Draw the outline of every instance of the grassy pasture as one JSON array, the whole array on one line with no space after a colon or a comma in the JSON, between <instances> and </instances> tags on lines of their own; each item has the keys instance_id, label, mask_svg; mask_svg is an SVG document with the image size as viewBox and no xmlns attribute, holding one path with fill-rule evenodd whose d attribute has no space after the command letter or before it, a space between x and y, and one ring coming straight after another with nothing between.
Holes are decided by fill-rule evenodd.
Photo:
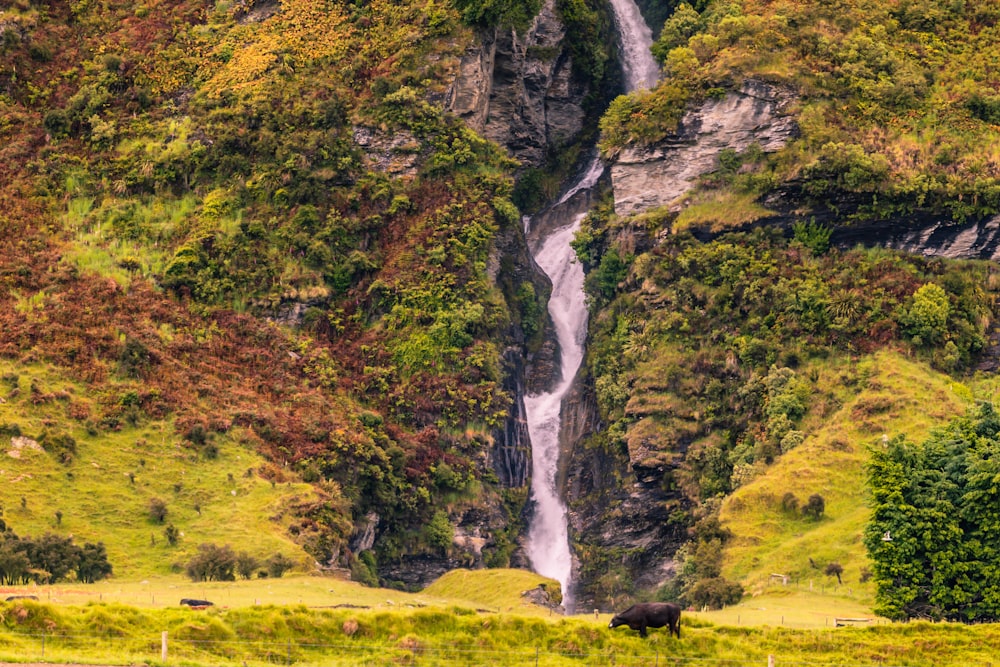
<instances>
[{"instance_id":1,"label":"grassy pasture","mask_svg":"<svg viewBox=\"0 0 1000 667\"><path fill-rule=\"evenodd\" d=\"M610 614L562 616L526 602L520 593L548 581L521 570L458 571L448 574L419 594L369 588L335 578L297 576L280 579L192 584L175 577L152 578L142 582L111 581L89 586L7 587L1 594L36 594L41 600L0 602L0 660L76 661L85 663L210 666L292 664L304 667L336 665L551 665L555 667L578 665L762 665L773 655L776 665L989 665L1000 638L1000 627L926 623L894 624L878 619L851 627L834 627L833 617L871 618L865 607L853 600L789 588L767 591L727 610L683 614L681 641L671 638L662 630L651 630L647 640L627 628L607 629ZM178 607L179 597L207 598L217 604L204 612ZM168 661L160 661L162 633L168 632Z\"/></svg>"},{"instance_id":2,"label":"grassy pasture","mask_svg":"<svg viewBox=\"0 0 1000 667\"><path fill-rule=\"evenodd\" d=\"M49 367L0 364L0 374L7 378L0 390L0 425L15 426L23 436L37 442L43 432L66 434L76 441L76 453L68 464L33 444L15 446L11 434L0 439L0 503L7 526L20 535L38 536L47 532L74 536L77 543L104 541L116 578L133 579L171 574L189 560L201 543L228 544L262 559L280 551L297 563L300 570L311 571L313 564L301 547L290 540L285 530L290 506L314 499L316 491L309 485L292 481L274 485L256 474L265 461L250 448L240 444L237 429L213 439L216 450L211 456L184 442L169 420L145 420L117 429L90 430L79 415L96 413L101 400ZM167 513L162 523L150 517L149 503L154 498L164 501ZM167 524L173 524L181 533L176 545L170 545L163 532ZM120 393L127 396L128 386L123 386Z\"/></svg>"},{"instance_id":3,"label":"grassy pasture","mask_svg":"<svg viewBox=\"0 0 1000 667\"><path fill-rule=\"evenodd\" d=\"M767 665L768 656L775 656L777 665L990 665L1000 636L998 627L922 623L817 629L716 624L697 616L685 616L680 641L654 629L646 640L627 628L607 629L607 616L543 617L513 613L481 612L442 601L429 607L381 609L309 609L305 605L245 607L202 611L173 608L152 609L113 604L69 606L19 601L1 604L0 660L78 661L87 663L207 666L291 664L309 667L321 665L551 665L555 667L577 665ZM162 632L168 632L168 660L163 662L160 655Z\"/></svg>"},{"instance_id":4,"label":"grassy pasture","mask_svg":"<svg viewBox=\"0 0 1000 667\"><path fill-rule=\"evenodd\" d=\"M448 573L419 593L366 587L337 576L318 576L296 575L275 579L244 580L228 582L193 582L179 575L125 581L116 578L89 585L70 584L11 586L0 587L0 599L13 595L34 595L42 602L60 605L114 604L146 609L161 609L177 607L181 598L207 599L220 608L231 609L259 606L303 606L313 609L337 608L394 609L456 606L475 611L513 613L530 616L551 616L549 609L531 603L520 594L543 583L554 588L558 583L526 570L497 569L476 571L458 570Z\"/></svg>"},{"instance_id":5,"label":"grassy pasture","mask_svg":"<svg viewBox=\"0 0 1000 667\"><path fill-rule=\"evenodd\" d=\"M791 589L815 593L827 592L853 605L870 606L874 592L872 585L861 579L869 561L861 540L869 513L865 496L865 467L869 447L877 445L883 435L903 434L918 442L933 428L964 412L972 396L970 390L910 359L894 353L880 353L858 362L841 361L813 369L819 376L816 386L828 388L829 395L817 398L813 411L802 420L807 436L803 443L778 459L757 478L735 491L723 504L720 519L735 535L725 550L725 576L741 581L752 596L780 589L780 580L772 574L788 575ZM785 493L794 494L801 508L811 494L818 493L825 499L825 513L818 522L781 507ZM840 585L835 576L825 575L825 567L834 561L843 567Z\"/></svg>"}]
</instances>

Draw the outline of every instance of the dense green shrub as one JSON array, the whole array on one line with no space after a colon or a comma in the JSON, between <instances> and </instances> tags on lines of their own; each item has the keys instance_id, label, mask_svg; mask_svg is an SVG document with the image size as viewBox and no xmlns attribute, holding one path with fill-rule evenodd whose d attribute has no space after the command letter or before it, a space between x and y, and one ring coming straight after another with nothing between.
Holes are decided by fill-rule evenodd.
<instances>
[{"instance_id":1,"label":"dense green shrub","mask_svg":"<svg viewBox=\"0 0 1000 667\"><path fill-rule=\"evenodd\" d=\"M1000 584L993 574L1000 566L1000 526L995 509L998 502L997 476L1000 472L1000 420L992 405L985 403L933 433L919 446L907 442L900 436L872 449L867 481L872 493L872 518L865 531L864 542L873 563L872 572L876 587L876 612L894 619L944 619L968 622L993 622L1000 619Z\"/></svg>"},{"instance_id":2,"label":"dense green shrub","mask_svg":"<svg viewBox=\"0 0 1000 667\"><path fill-rule=\"evenodd\" d=\"M50 454L54 459L63 464L67 465L72 462L77 453L77 442L73 437L65 433L51 433L47 430L38 436L38 442L44 450Z\"/></svg>"},{"instance_id":3,"label":"dense green shrub","mask_svg":"<svg viewBox=\"0 0 1000 667\"><path fill-rule=\"evenodd\" d=\"M445 511L439 511L434 513L426 528L426 537L427 541L433 548L443 551L448 550L452 545L454 534L454 529Z\"/></svg>"},{"instance_id":4,"label":"dense green shrub","mask_svg":"<svg viewBox=\"0 0 1000 667\"><path fill-rule=\"evenodd\" d=\"M8 585L22 585L32 581L38 584L54 583L66 579L72 572L81 583L90 583L108 577L112 572L103 543L85 543L82 547L74 544L72 537L65 537L47 533L40 538L20 537L10 530L5 530L0 536L0 581Z\"/></svg>"},{"instance_id":5,"label":"dense green shrub","mask_svg":"<svg viewBox=\"0 0 1000 667\"><path fill-rule=\"evenodd\" d=\"M237 563L237 555L228 545L220 546L212 544L200 544L197 553L185 566L186 575L194 581L233 581L235 577L234 573Z\"/></svg>"},{"instance_id":6,"label":"dense green shrub","mask_svg":"<svg viewBox=\"0 0 1000 667\"><path fill-rule=\"evenodd\" d=\"M454 4L462 14L463 20L470 24L487 27L502 26L519 28L523 29L528 25L537 13L541 6L541 0L453 0Z\"/></svg>"},{"instance_id":7,"label":"dense green shrub","mask_svg":"<svg viewBox=\"0 0 1000 667\"><path fill-rule=\"evenodd\" d=\"M609 27L599 5L591 0L558 0L557 7L567 31L566 44L570 53L575 71L596 85L602 82L606 75L607 65L610 58L604 39Z\"/></svg>"},{"instance_id":8,"label":"dense green shrub","mask_svg":"<svg viewBox=\"0 0 1000 667\"><path fill-rule=\"evenodd\" d=\"M947 333L950 305L948 296L942 287L933 283L927 283L919 288L914 294L907 307L903 309L899 317L900 323L904 330L911 338L915 345L933 345L943 341Z\"/></svg>"},{"instance_id":9,"label":"dense green shrub","mask_svg":"<svg viewBox=\"0 0 1000 667\"><path fill-rule=\"evenodd\" d=\"M803 515L814 520L818 520L824 515L825 509L825 500L821 494L811 494L806 503L802 506L801 511Z\"/></svg>"},{"instance_id":10,"label":"dense green shrub","mask_svg":"<svg viewBox=\"0 0 1000 667\"><path fill-rule=\"evenodd\" d=\"M366 586L373 587L379 587L379 580L377 570L377 562L374 554L370 549L362 552L350 563L351 579Z\"/></svg>"},{"instance_id":11,"label":"dense green shrub","mask_svg":"<svg viewBox=\"0 0 1000 667\"><path fill-rule=\"evenodd\" d=\"M147 502L147 512L150 519L156 523L163 523L168 512L166 502L159 498L153 497Z\"/></svg>"},{"instance_id":12,"label":"dense green shrub","mask_svg":"<svg viewBox=\"0 0 1000 667\"><path fill-rule=\"evenodd\" d=\"M293 561L282 553L275 553L266 560L264 564L266 565L268 576L274 578L280 578L295 565Z\"/></svg>"},{"instance_id":13,"label":"dense green shrub","mask_svg":"<svg viewBox=\"0 0 1000 667\"><path fill-rule=\"evenodd\" d=\"M688 2L681 2L676 5L673 13L665 22L659 37L652 47L652 52L661 63L665 63L668 53L674 48L687 45L689 39L704 26L700 15Z\"/></svg>"},{"instance_id":14,"label":"dense green shrub","mask_svg":"<svg viewBox=\"0 0 1000 667\"><path fill-rule=\"evenodd\" d=\"M722 576L700 580L688 591L684 595L684 600L690 605L696 608L720 609L725 606L737 604L741 599L744 593L742 585L737 582L730 581Z\"/></svg>"},{"instance_id":15,"label":"dense green shrub","mask_svg":"<svg viewBox=\"0 0 1000 667\"><path fill-rule=\"evenodd\" d=\"M815 255L821 255L825 253L829 250L833 228L824 225L818 224L813 220L808 222L804 221L796 221L792 227L794 239L810 250Z\"/></svg>"},{"instance_id":16,"label":"dense green shrub","mask_svg":"<svg viewBox=\"0 0 1000 667\"><path fill-rule=\"evenodd\" d=\"M966 105L970 112L977 118L987 123L995 125L1000 125L1000 96L975 93L966 101Z\"/></svg>"},{"instance_id":17,"label":"dense green shrub","mask_svg":"<svg viewBox=\"0 0 1000 667\"><path fill-rule=\"evenodd\" d=\"M259 559L244 551L242 551L236 554L235 572L241 579L251 579L256 573L260 565Z\"/></svg>"},{"instance_id":18,"label":"dense green shrub","mask_svg":"<svg viewBox=\"0 0 1000 667\"><path fill-rule=\"evenodd\" d=\"M99 542L95 544L85 543L81 550L79 562L76 567L77 580L85 583L92 583L110 576L113 570L107 559L106 550L103 543Z\"/></svg>"}]
</instances>

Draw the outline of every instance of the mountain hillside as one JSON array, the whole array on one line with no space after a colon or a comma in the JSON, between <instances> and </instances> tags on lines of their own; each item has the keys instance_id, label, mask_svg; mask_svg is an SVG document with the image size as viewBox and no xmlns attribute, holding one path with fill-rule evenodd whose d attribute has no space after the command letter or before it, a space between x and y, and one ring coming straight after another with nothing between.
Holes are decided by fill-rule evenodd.
<instances>
[{"instance_id":1,"label":"mountain hillside","mask_svg":"<svg viewBox=\"0 0 1000 667\"><path fill-rule=\"evenodd\" d=\"M39 441L43 431L77 440L76 465L115 468L99 454L108 443L141 442L154 427L161 441L145 464L176 449L187 457L192 474L234 447L255 464L248 479L262 488L302 481L313 488L268 531L294 541L323 566L353 566L373 581L377 560L356 561L357 554L376 548L382 565L412 556L436 562L508 564L514 549L523 493L502 494L494 469L494 432L502 432L513 397L504 387L503 349L538 331L544 284L525 270L525 253L499 253L500 239L521 223L511 199L515 161L445 112L442 102L473 33L450 3L257 1L212 3L179 0L166 2L17 2L0 13L0 165L1 351L12 377L2 406L5 429ZM486 546L463 549L451 539L465 521ZM60 488L68 496L84 489L78 474ZM10 516L14 530L36 529L37 523ZM98 527L76 527L90 538L102 538ZM4 506L17 505L14 489Z\"/></svg>"},{"instance_id":2,"label":"mountain hillside","mask_svg":"<svg viewBox=\"0 0 1000 667\"><path fill-rule=\"evenodd\" d=\"M282 554L303 570L347 570L360 582L418 589L450 569L523 566L531 465L523 398L557 373L559 352L545 306L551 286L530 257L522 215L546 210L596 144L610 169L594 191L574 202L590 208L573 246L585 270L590 313L587 359L567 403L560 482L569 506L576 597L583 606L609 608L625 598L655 597L715 607L767 586L771 574L851 582L857 601L871 602L867 557L858 538L869 518L863 480L868 446L903 432L913 440L992 394L998 355L998 272L980 236L994 234L1000 207L1000 84L993 69L1000 5L726 0L642 0L664 75L657 86L618 97L622 76L609 4L600 0L237 0L13 1L0 10L0 430L3 520L16 535L56 534L104 544L117 576L136 577L182 569L203 543L251 545L257 559ZM910 254L886 249L907 232ZM933 245L935 232L952 235L947 249Z\"/></svg>"}]
</instances>

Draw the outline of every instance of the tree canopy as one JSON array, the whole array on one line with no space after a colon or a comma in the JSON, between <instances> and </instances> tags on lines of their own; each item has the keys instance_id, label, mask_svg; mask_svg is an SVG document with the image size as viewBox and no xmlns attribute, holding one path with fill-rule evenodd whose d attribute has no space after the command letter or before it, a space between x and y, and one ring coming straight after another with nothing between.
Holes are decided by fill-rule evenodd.
<instances>
[{"instance_id":1,"label":"tree canopy","mask_svg":"<svg viewBox=\"0 0 1000 667\"><path fill-rule=\"evenodd\" d=\"M874 449L868 473L874 513L865 534L865 544L873 561L873 577L877 586L875 611L894 619L914 618L974 622L1000 621L1000 420L992 404L984 404L938 431L918 446L897 437Z\"/></svg>"}]
</instances>

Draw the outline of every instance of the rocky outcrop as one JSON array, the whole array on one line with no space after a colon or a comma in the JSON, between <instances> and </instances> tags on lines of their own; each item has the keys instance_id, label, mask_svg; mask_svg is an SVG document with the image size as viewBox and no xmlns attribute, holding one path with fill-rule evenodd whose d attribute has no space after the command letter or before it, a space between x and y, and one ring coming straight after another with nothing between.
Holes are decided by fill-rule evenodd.
<instances>
[{"instance_id":1,"label":"rocky outcrop","mask_svg":"<svg viewBox=\"0 0 1000 667\"><path fill-rule=\"evenodd\" d=\"M622 566L639 589L654 590L674 575L674 561L670 557L687 539L686 526L671 520L670 513L684 502L662 481L669 478L671 471L660 468L653 475L637 467L632 460L601 448L579 446L586 435L601 429L592 389L579 385L564 402L564 436L567 443L575 443L565 471L565 486L571 533L577 555L585 558L582 562L575 560L573 578L576 588L573 595L578 609L589 609L600 605L592 592L592 586L605 572L601 566L608 554L621 554Z\"/></svg>"},{"instance_id":2,"label":"rocky outcrop","mask_svg":"<svg viewBox=\"0 0 1000 667\"><path fill-rule=\"evenodd\" d=\"M900 221L895 224L888 224L884 221L869 225L859 225L835 228L831 241L839 246L850 247L858 244L883 246L916 254L953 259L1000 259L1000 215L988 219L958 223L942 220L929 220L916 224Z\"/></svg>"},{"instance_id":3,"label":"rocky outcrop","mask_svg":"<svg viewBox=\"0 0 1000 667\"><path fill-rule=\"evenodd\" d=\"M693 186L699 177L718 168L718 155L727 148L741 153L756 142L765 152L773 152L783 147L797 132L797 125L789 110L797 97L788 89L749 79L738 90L730 92L720 99L711 99L684 113L675 134L654 145L629 147L621 151L611 165L616 214L626 216L673 203Z\"/></svg>"},{"instance_id":4,"label":"rocky outcrop","mask_svg":"<svg viewBox=\"0 0 1000 667\"><path fill-rule=\"evenodd\" d=\"M519 347L509 347L504 353L504 391L513 397L513 404L502 426L493 433L493 445L490 451L490 466L502 486L510 488L522 487L528 484L530 466L531 446L528 430L524 402L524 357Z\"/></svg>"},{"instance_id":5,"label":"rocky outcrop","mask_svg":"<svg viewBox=\"0 0 1000 667\"><path fill-rule=\"evenodd\" d=\"M483 503L453 510L449 515L453 533L452 543L447 549L431 552L404 554L393 562L379 563L378 574L384 584L403 585L406 589L416 590L427 586L448 571L461 568L484 568L485 551L495 546L497 534L505 529L508 519L499 505L499 501L492 502L487 498ZM363 528L372 523L366 518Z\"/></svg>"},{"instance_id":6,"label":"rocky outcrop","mask_svg":"<svg viewBox=\"0 0 1000 667\"><path fill-rule=\"evenodd\" d=\"M483 34L479 43L470 48L462 59L456 79L448 96L447 107L477 131L507 148L512 155L528 166L541 166L552 148L570 143L583 128L584 116L582 102L588 91L587 85L576 80L572 73L572 61L564 46L566 30L556 9L555 0L547 0L529 28L521 35L510 29L498 29Z\"/></svg>"},{"instance_id":7,"label":"rocky outcrop","mask_svg":"<svg viewBox=\"0 0 1000 667\"><path fill-rule=\"evenodd\" d=\"M255 23L260 23L281 11L280 1L276 0L239 0L236 4L234 10L234 15L238 23L242 24Z\"/></svg>"},{"instance_id":8,"label":"rocky outcrop","mask_svg":"<svg viewBox=\"0 0 1000 667\"><path fill-rule=\"evenodd\" d=\"M371 169L402 177L410 177L416 174L422 144L410 133L405 131L397 131L390 135L376 128L361 126L356 126L353 130L354 141L364 153L367 166Z\"/></svg>"}]
</instances>

